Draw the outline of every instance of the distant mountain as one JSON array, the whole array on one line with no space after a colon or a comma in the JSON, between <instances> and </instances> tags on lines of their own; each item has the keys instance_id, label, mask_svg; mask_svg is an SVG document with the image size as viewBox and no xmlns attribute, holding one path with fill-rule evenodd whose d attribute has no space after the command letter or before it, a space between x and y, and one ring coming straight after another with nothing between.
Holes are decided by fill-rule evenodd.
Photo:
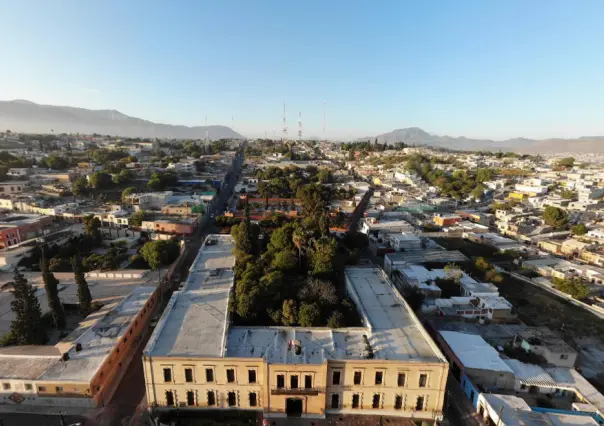
<instances>
[{"instance_id":1,"label":"distant mountain","mask_svg":"<svg viewBox=\"0 0 604 426\"><path fill-rule=\"evenodd\" d=\"M428 133L417 127L399 129L375 136L357 139L357 141L373 141L377 138L378 142L392 144L400 142L410 145L422 145L445 148L456 150L469 150L510 151L526 153L549 153L566 152L589 153L604 153L604 136L587 136L574 139L558 139L536 140L524 138L517 138L500 141L496 141L485 139L474 139L463 137L440 136Z\"/></svg>"},{"instance_id":2,"label":"distant mountain","mask_svg":"<svg viewBox=\"0 0 604 426\"><path fill-rule=\"evenodd\" d=\"M202 139L206 137L206 129L210 140L225 138L236 138L243 139L244 137L228 127L216 125L191 127L176 125L161 124L125 115L115 110L92 110L81 108L47 105L41 105L25 100L15 100L11 101L0 101L0 130L8 129L15 132L50 133L51 129L56 133L75 133L113 135L128 137L150 137L184 139Z\"/></svg>"}]
</instances>

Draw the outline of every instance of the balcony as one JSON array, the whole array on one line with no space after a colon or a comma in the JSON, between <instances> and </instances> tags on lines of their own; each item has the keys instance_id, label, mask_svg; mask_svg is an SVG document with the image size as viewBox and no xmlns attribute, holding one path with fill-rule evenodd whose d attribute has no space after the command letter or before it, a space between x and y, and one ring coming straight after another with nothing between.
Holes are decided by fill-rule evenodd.
<instances>
[{"instance_id":1,"label":"balcony","mask_svg":"<svg viewBox=\"0 0 604 426\"><path fill-rule=\"evenodd\" d=\"M296 389L288 388L276 388L271 390L271 395L298 395L315 396L321 393L325 393L325 388L319 388L313 387L315 388L294 388Z\"/></svg>"}]
</instances>

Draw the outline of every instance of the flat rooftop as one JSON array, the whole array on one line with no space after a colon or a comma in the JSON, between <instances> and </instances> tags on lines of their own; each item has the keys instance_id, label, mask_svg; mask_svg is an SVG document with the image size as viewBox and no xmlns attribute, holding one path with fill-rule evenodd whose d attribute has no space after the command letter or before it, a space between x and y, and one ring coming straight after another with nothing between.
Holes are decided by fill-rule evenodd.
<instances>
[{"instance_id":1,"label":"flat rooftop","mask_svg":"<svg viewBox=\"0 0 604 426\"><path fill-rule=\"evenodd\" d=\"M69 360L57 363L42 375L40 379L49 380L80 381L89 382L96 373L116 344L126 332L131 323L138 314L154 291L156 287L138 287L126 298L110 311L99 321L85 332L74 343L74 347L68 351ZM80 343L83 349L77 353L75 349L75 343Z\"/></svg>"},{"instance_id":2,"label":"flat rooftop","mask_svg":"<svg viewBox=\"0 0 604 426\"><path fill-rule=\"evenodd\" d=\"M368 336L375 358L389 360L410 360L439 361L444 359L442 354L405 301L387 277L384 271L380 268L350 267L345 269L347 291L356 304L370 331Z\"/></svg>"},{"instance_id":3,"label":"flat rooftop","mask_svg":"<svg viewBox=\"0 0 604 426\"><path fill-rule=\"evenodd\" d=\"M174 292L165 310L144 351L145 356L182 356L205 357L222 357L224 353L224 337L227 327L228 303L230 287L210 287L199 291Z\"/></svg>"},{"instance_id":4,"label":"flat rooftop","mask_svg":"<svg viewBox=\"0 0 604 426\"><path fill-rule=\"evenodd\" d=\"M422 250L406 252L389 253L385 254L385 259L388 259L391 263L402 262L411 264L434 263L465 262L470 260L467 257L457 250L450 251L440 250Z\"/></svg>"},{"instance_id":5,"label":"flat rooftop","mask_svg":"<svg viewBox=\"0 0 604 426\"><path fill-rule=\"evenodd\" d=\"M229 235L224 235L212 234L212 235L207 236L195 259L190 269L191 272L198 271L222 268L223 269L228 269L233 268L235 261L235 257L233 253L234 245L234 239Z\"/></svg>"},{"instance_id":6,"label":"flat rooftop","mask_svg":"<svg viewBox=\"0 0 604 426\"><path fill-rule=\"evenodd\" d=\"M500 357L497 351L490 345L479 335L469 334L451 331L439 331L440 334L447 344L466 368L486 370L513 373L513 371Z\"/></svg>"},{"instance_id":7,"label":"flat rooftop","mask_svg":"<svg viewBox=\"0 0 604 426\"><path fill-rule=\"evenodd\" d=\"M56 363L61 360L61 353L53 346L15 346L13 347L0 348L0 379L28 379L33 380L37 379L47 370Z\"/></svg>"}]
</instances>

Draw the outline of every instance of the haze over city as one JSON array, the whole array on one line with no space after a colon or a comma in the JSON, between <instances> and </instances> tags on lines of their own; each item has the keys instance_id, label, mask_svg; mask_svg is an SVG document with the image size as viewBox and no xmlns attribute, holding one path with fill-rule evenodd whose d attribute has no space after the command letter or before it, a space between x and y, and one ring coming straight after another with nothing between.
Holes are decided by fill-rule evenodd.
<instances>
[{"instance_id":1,"label":"haze over city","mask_svg":"<svg viewBox=\"0 0 604 426\"><path fill-rule=\"evenodd\" d=\"M322 137L323 101L327 103L326 138L346 140L385 133L397 128L418 127L435 134L500 140L515 137L544 138L604 135L602 116L604 83L599 72L604 66L604 56L599 54L604 38L600 17L604 14L604 5L601 1L409 2L289 2L267 1L92 2L2 1L4 43L0 43L0 54L6 66L0 67L0 99L26 99L37 103L113 110L155 122L193 126L208 123L230 126L247 137L281 134L283 102L287 104L288 125L293 129L301 111L306 135Z\"/></svg>"}]
</instances>

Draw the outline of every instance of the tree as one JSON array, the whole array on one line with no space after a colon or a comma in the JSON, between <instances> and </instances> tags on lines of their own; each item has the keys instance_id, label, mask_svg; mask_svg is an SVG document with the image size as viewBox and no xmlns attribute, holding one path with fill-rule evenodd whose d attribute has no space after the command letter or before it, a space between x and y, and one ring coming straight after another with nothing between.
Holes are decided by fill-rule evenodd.
<instances>
[{"instance_id":1,"label":"tree","mask_svg":"<svg viewBox=\"0 0 604 426\"><path fill-rule=\"evenodd\" d=\"M41 253L40 266L41 271L48 302L48 306L53 318L54 325L57 329L62 330L65 328L66 322L64 309L59 297L58 286L59 282L49 268L49 264L46 255L46 248L42 247Z\"/></svg>"},{"instance_id":2,"label":"tree","mask_svg":"<svg viewBox=\"0 0 604 426\"><path fill-rule=\"evenodd\" d=\"M562 279L558 278L554 278L553 281L554 288L558 290L568 294L576 299L583 299L589 295L589 288L580 279L576 278Z\"/></svg>"},{"instance_id":3,"label":"tree","mask_svg":"<svg viewBox=\"0 0 604 426\"><path fill-rule=\"evenodd\" d=\"M77 283L77 292L78 300L80 311L83 315L87 315L91 310L92 297L86 280L83 266L81 257L79 253L76 253L76 255L72 257L72 264L76 285Z\"/></svg>"},{"instance_id":4,"label":"tree","mask_svg":"<svg viewBox=\"0 0 604 426\"><path fill-rule=\"evenodd\" d=\"M323 237L318 240L314 240L313 247L311 253L311 261L314 274L319 274L331 272L333 269L333 262L336 252L337 243L334 238L328 237Z\"/></svg>"},{"instance_id":5,"label":"tree","mask_svg":"<svg viewBox=\"0 0 604 426\"><path fill-rule=\"evenodd\" d=\"M139 210L134 213L133 213L129 219L129 225L132 226L136 227L140 227L145 219L146 214L144 210Z\"/></svg>"},{"instance_id":6,"label":"tree","mask_svg":"<svg viewBox=\"0 0 604 426\"><path fill-rule=\"evenodd\" d=\"M487 182L492 180L494 176L494 170L489 168L480 168L476 170L476 181L481 182Z\"/></svg>"},{"instance_id":7,"label":"tree","mask_svg":"<svg viewBox=\"0 0 604 426\"><path fill-rule=\"evenodd\" d=\"M86 195L89 191L88 185L88 181L83 177L78 177L72 184L72 193L77 196L79 196Z\"/></svg>"},{"instance_id":8,"label":"tree","mask_svg":"<svg viewBox=\"0 0 604 426\"><path fill-rule=\"evenodd\" d=\"M136 193L136 189L133 187L127 187L122 191L121 198L122 203L128 203L130 195Z\"/></svg>"},{"instance_id":9,"label":"tree","mask_svg":"<svg viewBox=\"0 0 604 426\"><path fill-rule=\"evenodd\" d=\"M561 168L567 168L565 169L571 168L574 166L575 160L573 157L565 157L567 158L563 158L557 161L556 165Z\"/></svg>"},{"instance_id":10,"label":"tree","mask_svg":"<svg viewBox=\"0 0 604 426\"><path fill-rule=\"evenodd\" d=\"M471 192L471 194L474 198L479 199L484 195L484 192L486 188L482 184L478 184Z\"/></svg>"},{"instance_id":11,"label":"tree","mask_svg":"<svg viewBox=\"0 0 604 426\"><path fill-rule=\"evenodd\" d=\"M159 240L145 243L142 248L141 253L144 259L152 269L157 269L164 265L169 265L177 259L180 253L180 249L178 243L173 240Z\"/></svg>"},{"instance_id":12,"label":"tree","mask_svg":"<svg viewBox=\"0 0 604 426\"><path fill-rule=\"evenodd\" d=\"M311 303L303 302L300 307L299 312L298 319L300 327L312 327L316 326L320 323L321 317L321 313L319 307L316 303Z\"/></svg>"},{"instance_id":13,"label":"tree","mask_svg":"<svg viewBox=\"0 0 604 426\"><path fill-rule=\"evenodd\" d=\"M46 337L43 327L41 309L36 295L36 291L16 268L14 271L13 289L13 299L11 302L11 309L15 316L10 325L11 333L17 345L40 345L45 343Z\"/></svg>"},{"instance_id":14,"label":"tree","mask_svg":"<svg viewBox=\"0 0 604 426\"><path fill-rule=\"evenodd\" d=\"M482 271L487 271L491 266L489 262L483 257L478 257L475 261L475 265L477 268L478 269Z\"/></svg>"},{"instance_id":15,"label":"tree","mask_svg":"<svg viewBox=\"0 0 604 426\"><path fill-rule=\"evenodd\" d=\"M495 283L499 283L503 282L503 277L497 270L493 268L494 269L489 269L485 274L485 280L488 282Z\"/></svg>"},{"instance_id":16,"label":"tree","mask_svg":"<svg viewBox=\"0 0 604 426\"><path fill-rule=\"evenodd\" d=\"M93 173L89 176L89 183L92 188L97 189L106 189L110 188L113 182L111 175L102 171L98 171Z\"/></svg>"},{"instance_id":17,"label":"tree","mask_svg":"<svg viewBox=\"0 0 604 426\"><path fill-rule=\"evenodd\" d=\"M55 170L63 170L69 168L69 163L66 159L59 155L55 154L51 154L40 161L40 165Z\"/></svg>"},{"instance_id":18,"label":"tree","mask_svg":"<svg viewBox=\"0 0 604 426\"><path fill-rule=\"evenodd\" d=\"M543 218L545 223L557 229L563 228L567 224L568 220L568 216L566 212L559 208L552 206L546 206L543 213Z\"/></svg>"},{"instance_id":19,"label":"tree","mask_svg":"<svg viewBox=\"0 0 604 426\"><path fill-rule=\"evenodd\" d=\"M101 224L100 220L92 215L84 216L84 222L85 234L93 238L98 244L102 239L102 235L100 230Z\"/></svg>"},{"instance_id":20,"label":"tree","mask_svg":"<svg viewBox=\"0 0 604 426\"><path fill-rule=\"evenodd\" d=\"M571 232L573 235L577 235L579 236L587 234L588 230L585 224L581 223L579 224L577 224L571 227Z\"/></svg>"},{"instance_id":21,"label":"tree","mask_svg":"<svg viewBox=\"0 0 604 426\"><path fill-rule=\"evenodd\" d=\"M573 199L577 197L577 193L571 190L565 190L567 189L563 190L562 189L561 194L562 198L567 199Z\"/></svg>"},{"instance_id":22,"label":"tree","mask_svg":"<svg viewBox=\"0 0 604 426\"><path fill-rule=\"evenodd\" d=\"M340 328L344 326L345 324L344 316L341 312L336 310L330 316L327 321L327 327L332 328Z\"/></svg>"},{"instance_id":23,"label":"tree","mask_svg":"<svg viewBox=\"0 0 604 426\"><path fill-rule=\"evenodd\" d=\"M288 249L276 253L271 264L272 268L282 271L292 270L296 268L298 261L298 257L293 249Z\"/></svg>"},{"instance_id":24,"label":"tree","mask_svg":"<svg viewBox=\"0 0 604 426\"><path fill-rule=\"evenodd\" d=\"M291 326L296 324L298 319L298 315L297 308L295 301L291 299L288 299L283 302L281 313L281 322L286 326Z\"/></svg>"},{"instance_id":25,"label":"tree","mask_svg":"<svg viewBox=\"0 0 604 426\"><path fill-rule=\"evenodd\" d=\"M133 175L131 171L127 169L123 169L118 173L112 176L112 182L118 185L124 184L129 182L133 179Z\"/></svg>"},{"instance_id":26,"label":"tree","mask_svg":"<svg viewBox=\"0 0 604 426\"><path fill-rule=\"evenodd\" d=\"M458 284L463 276L463 272L459 266L453 263L449 263L444 267L445 275L446 273L446 278L454 281Z\"/></svg>"}]
</instances>

